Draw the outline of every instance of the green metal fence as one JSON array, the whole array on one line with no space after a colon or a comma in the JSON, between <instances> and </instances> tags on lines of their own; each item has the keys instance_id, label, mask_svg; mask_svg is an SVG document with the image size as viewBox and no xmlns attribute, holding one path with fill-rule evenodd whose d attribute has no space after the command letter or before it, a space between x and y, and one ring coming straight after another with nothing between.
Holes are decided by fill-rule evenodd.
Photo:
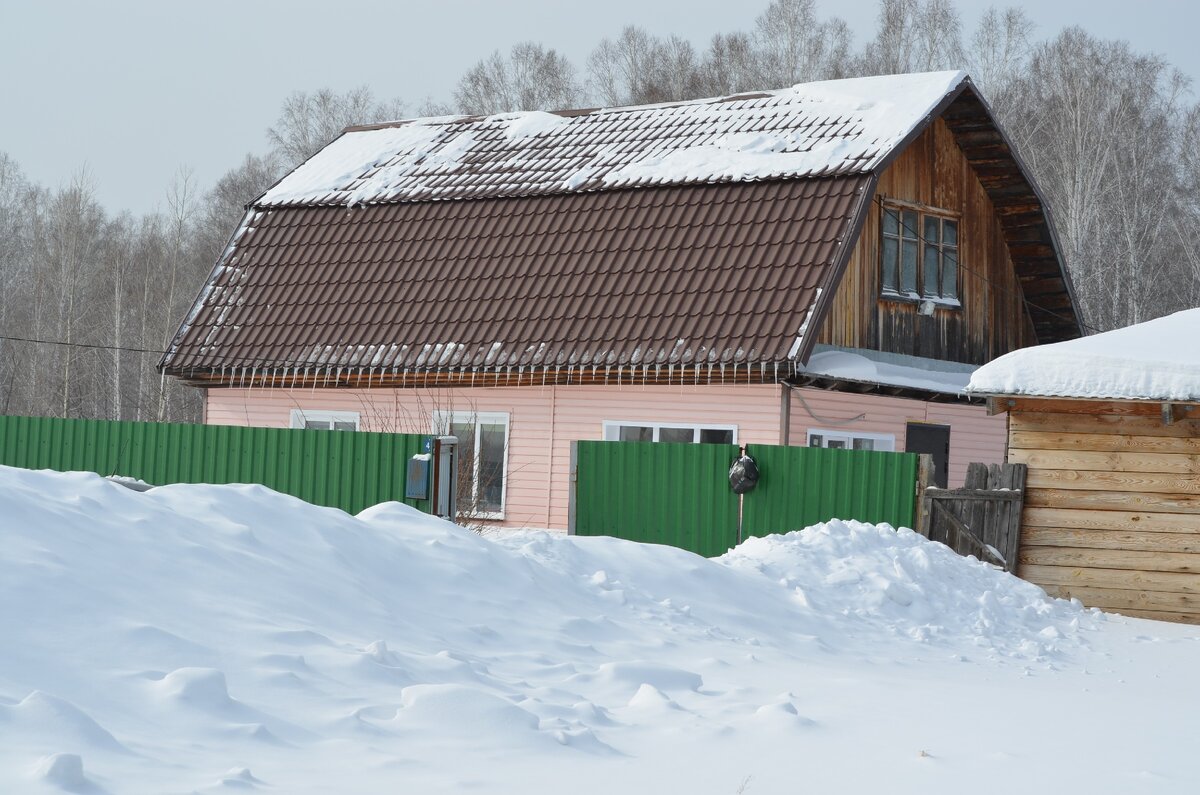
<instances>
[{"instance_id":1,"label":"green metal fence","mask_svg":"<svg viewBox=\"0 0 1200 795\"><path fill-rule=\"evenodd\" d=\"M579 535L608 535L635 541L670 544L707 556L720 555L748 536L787 532L836 518L913 527L920 456L913 454L748 444L745 451L757 461L761 477L756 488L739 499L729 488L728 469L741 450L735 445L579 441L573 446L571 530Z\"/></svg>"},{"instance_id":2,"label":"green metal fence","mask_svg":"<svg viewBox=\"0 0 1200 795\"><path fill-rule=\"evenodd\" d=\"M723 554L737 533L738 500L728 487L727 473L731 462L739 453L736 445L581 441L574 443L572 508L573 530L577 535L608 535L636 541L677 546L708 556Z\"/></svg>"},{"instance_id":3,"label":"green metal fence","mask_svg":"<svg viewBox=\"0 0 1200 795\"><path fill-rule=\"evenodd\" d=\"M75 420L0 415L0 465L63 471L86 471L134 477L156 485L175 483L258 483L318 505L335 507L354 513L380 502L397 500L428 512L428 500L403 499L407 464L412 455L422 452L424 438L420 435L158 423Z\"/></svg>"},{"instance_id":4,"label":"green metal fence","mask_svg":"<svg viewBox=\"0 0 1200 795\"><path fill-rule=\"evenodd\" d=\"M756 488L743 497L742 537L784 533L835 518L913 527L919 464L918 454L767 445L747 445L746 452L755 459L760 471L760 479Z\"/></svg>"}]
</instances>

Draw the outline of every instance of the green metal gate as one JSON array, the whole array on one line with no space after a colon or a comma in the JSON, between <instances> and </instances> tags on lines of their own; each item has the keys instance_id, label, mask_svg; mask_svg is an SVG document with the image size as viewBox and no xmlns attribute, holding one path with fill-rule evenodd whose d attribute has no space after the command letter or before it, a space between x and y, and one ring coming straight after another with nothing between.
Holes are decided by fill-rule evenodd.
<instances>
[{"instance_id":1,"label":"green metal gate","mask_svg":"<svg viewBox=\"0 0 1200 795\"><path fill-rule=\"evenodd\" d=\"M573 443L572 490L572 531L579 535L607 535L636 541L677 546L708 556L721 555L731 546L737 535L738 499L728 488L727 471L740 450L736 445L581 441Z\"/></svg>"},{"instance_id":2,"label":"green metal gate","mask_svg":"<svg viewBox=\"0 0 1200 795\"><path fill-rule=\"evenodd\" d=\"M720 555L746 537L788 532L835 518L913 527L915 515L919 457L914 454L748 444L744 450L756 460L761 474L756 488L740 498L729 489L728 469L741 450L735 445L579 441L573 444L571 510L571 531L579 535L607 535L630 540L673 545L707 556Z\"/></svg>"},{"instance_id":3,"label":"green metal gate","mask_svg":"<svg viewBox=\"0 0 1200 795\"><path fill-rule=\"evenodd\" d=\"M742 537L784 533L836 518L914 527L919 461L918 454L767 445L747 445L746 451L759 465L760 479L755 489L743 496Z\"/></svg>"},{"instance_id":4,"label":"green metal gate","mask_svg":"<svg viewBox=\"0 0 1200 795\"><path fill-rule=\"evenodd\" d=\"M30 417L0 416L0 464L24 468L93 472L134 477L156 485L175 483L257 483L315 504L340 508L352 514L380 502L397 500L428 512L428 500L403 499L408 459L423 451L423 435L158 423L79 420Z\"/></svg>"}]
</instances>

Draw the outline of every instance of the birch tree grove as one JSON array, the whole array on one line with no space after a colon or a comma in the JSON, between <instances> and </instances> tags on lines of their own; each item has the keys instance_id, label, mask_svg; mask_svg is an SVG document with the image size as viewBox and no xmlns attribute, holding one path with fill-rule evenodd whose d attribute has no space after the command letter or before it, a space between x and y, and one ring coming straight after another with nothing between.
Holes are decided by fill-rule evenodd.
<instances>
[{"instance_id":1,"label":"birch tree grove","mask_svg":"<svg viewBox=\"0 0 1200 795\"><path fill-rule=\"evenodd\" d=\"M720 31L699 44L665 31L618 25L577 64L547 44L527 40L483 56L461 76L448 103L426 97L411 115L478 114L671 101L785 87L798 82L885 73L961 68L970 72L1046 196L1089 330L1104 330L1200 305L1200 113L1188 79L1161 58L1074 27L1042 35L1020 9L991 8L967 31L954 0L879 0L875 29L854 31L818 0L770 0L740 30ZM210 186L200 185L184 166L162 193L161 210L139 216L101 208L86 170L56 189L31 183L13 159L0 151L0 264L7 288L0 296L0 410L5 413L168 421L197 421L200 409L199 393L160 376L154 366L252 199L350 125L402 118L408 108L397 99L379 99L365 86L346 91L300 90L285 98L262 151L249 154Z\"/></svg>"}]
</instances>

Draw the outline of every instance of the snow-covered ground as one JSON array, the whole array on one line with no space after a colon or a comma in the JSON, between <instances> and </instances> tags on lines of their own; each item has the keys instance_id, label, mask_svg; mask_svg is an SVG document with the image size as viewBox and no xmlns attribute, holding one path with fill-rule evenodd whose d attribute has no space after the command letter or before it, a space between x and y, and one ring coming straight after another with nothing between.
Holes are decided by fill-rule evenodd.
<instances>
[{"instance_id":1,"label":"snow-covered ground","mask_svg":"<svg viewBox=\"0 0 1200 795\"><path fill-rule=\"evenodd\" d=\"M1046 598L1040 590L902 530L838 521L784 537L751 540L719 560L706 560L676 549L533 533L486 539L396 505L376 507L355 518L255 487L175 486L139 493L95 476L0 470L0 792L156 793L260 790L264 792L736 793L1195 792L1200 776L1194 741L1200 734L1200 630L1104 615Z\"/></svg>"}]
</instances>

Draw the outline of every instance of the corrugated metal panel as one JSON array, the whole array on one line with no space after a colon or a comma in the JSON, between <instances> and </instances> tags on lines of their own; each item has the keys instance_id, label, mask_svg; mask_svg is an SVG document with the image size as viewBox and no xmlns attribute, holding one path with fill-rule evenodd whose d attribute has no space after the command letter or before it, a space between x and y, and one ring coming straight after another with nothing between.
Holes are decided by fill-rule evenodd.
<instances>
[{"instance_id":1,"label":"corrugated metal panel","mask_svg":"<svg viewBox=\"0 0 1200 795\"><path fill-rule=\"evenodd\" d=\"M785 365L818 287L827 287L857 212L866 204L870 176L644 189L545 197L391 204L364 208L314 207L263 210L238 239L236 252L205 289L199 309L174 342L163 363L168 373L187 378L202 374L238 386L255 377L277 384L299 383L319 372L327 385L379 385L381 375L425 371L555 368L603 376L606 367L645 367L672 381L713 366L724 378L736 364L745 378L749 364L765 379L775 375L763 362Z\"/></svg>"},{"instance_id":2,"label":"corrugated metal panel","mask_svg":"<svg viewBox=\"0 0 1200 795\"><path fill-rule=\"evenodd\" d=\"M0 418L0 465L63 471L86 471L134 477L156 485L175 483L257 483L319 505L336 507L353 514L381 502L397 500L427 511L428 501L403 499L408 458L422 450L422 435L154 423L122 422L4 416Z\"/></svg>"},{"instance_id":3,"label":"corrugated metal panel","mask_svg":"<svg viewBox=\"0 0 1200 795\"><path fill-rule=\"evenodd\" d=\"M739 448L734 445L633 442L580 442L576 446L577 479L575 485L576 531L578 535L608 535L635 541L672 545L707 556L719 556L737 543L738 499L729 488L727 476L730 463L737 457Z\"/></svg>"},{"instance_id":4,"label":"corrugated metal panel","mask_svg":"<svg viewBox=\"0 0 1200 795\"><path fill-rule=\"evenodd\" d=\"M916 498L915 494L919 457L915 454L747 444L747 451L757 462L760 472L758 486L743 498L742 537L784 533L835 518L913 527Z\"/></svg>"}]
</instances>

